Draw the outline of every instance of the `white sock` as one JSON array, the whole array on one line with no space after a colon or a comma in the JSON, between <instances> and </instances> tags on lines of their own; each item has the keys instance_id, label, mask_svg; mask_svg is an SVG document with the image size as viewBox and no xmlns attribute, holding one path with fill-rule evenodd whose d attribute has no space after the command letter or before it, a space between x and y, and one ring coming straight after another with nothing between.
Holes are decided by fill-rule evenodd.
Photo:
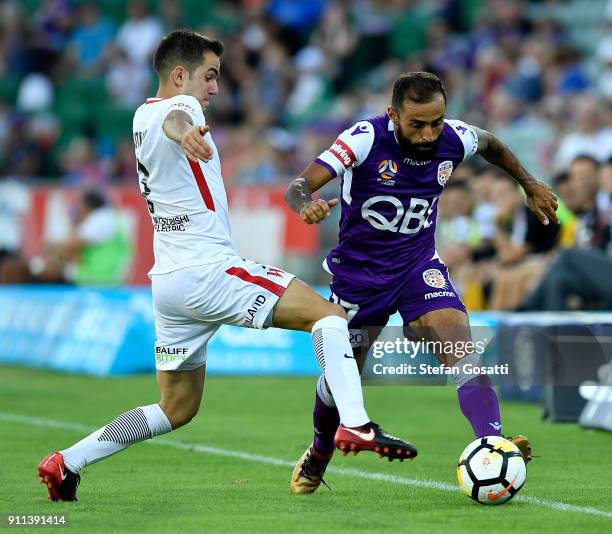
<instances>
[{"instance_id":1,"label":"white sock","mask_svg":"<svg viewBox=\"0 0 612 534\"><path fill-rule=\"evenodd\" d=\"M69 448L58 452L63 455L66 467L71 471L77 473L86 466L101 460L125 449L130 445L172 431L171 424L158 403L146 406L139 407L122 414L110 423L94 432Z\"/></svg>"},{"instance_id":2,"label":"white sock","mask_svg":"<svg viewBox=\"0 0 612 534\"><path fill-rule=\"evenodd\" d=\"M333 397L328 388L325 382L325 377L323 374L319 376L316 386L316 390L319 397L324 404L329 407L337 407Z\"/></svg>"},{"instance_id":3,"label":"white sock","mask_svg":"<svg viewBox=\"0 0 612 534\"><path fill-rule=\"evenodd\" d=\"M312 337L315 353L337 406L342 424L348 427L355 427L363 425L371 421L364 408L360 376L349 339L347 320L337 316L328 316L316 322L312 329Z\"/></svg>"}]
</instances>

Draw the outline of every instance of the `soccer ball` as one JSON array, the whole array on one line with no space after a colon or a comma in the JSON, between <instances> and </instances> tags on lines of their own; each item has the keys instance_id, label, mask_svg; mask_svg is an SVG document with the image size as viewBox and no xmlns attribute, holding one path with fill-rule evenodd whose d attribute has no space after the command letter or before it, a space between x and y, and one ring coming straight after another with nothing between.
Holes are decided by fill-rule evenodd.
<instances>
[{"instance_id":1,"label":"soccer ball","mask_svg":"<svg viewBox=\"0 0 612 534\"><path fill-rule=\"evenodd\" d=\"M501 504L507 502L520 491L526 481L526 466L520 451L516 445L500 436L487 436L474 441L467 446L461 455L457 467L457 474L460 487L471 498L482 504Z\"/></svg>"}]
</instances>

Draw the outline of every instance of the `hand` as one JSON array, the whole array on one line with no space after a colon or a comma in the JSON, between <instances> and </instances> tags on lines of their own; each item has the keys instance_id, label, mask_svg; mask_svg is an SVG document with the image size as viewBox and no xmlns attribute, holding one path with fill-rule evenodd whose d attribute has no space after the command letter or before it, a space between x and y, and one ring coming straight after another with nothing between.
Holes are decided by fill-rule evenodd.
<instances>
[{"instance_id":1,"label":"hand","mask_svg":"<svg viewBox=\"0 0 612 534\"><path fill-rule=\"evenodd\" d=\"M527 196L526 201L528 206L531 210L544 225L548 225L550 220L558 224L559 222L556 212L558 205L556 196L548 185L542 181L536 180L536 182L524 191Z\"/></svg>"},{"instance_id":2,"label":"hand","mask_svg":"<svg viewBox=\"0 0 612 534\"><path fill-rule=\"evenodd\" d=\"M312 201L307 204L301 209L299 214L303 221L308 224L319 223L330 215L332 207L338 204L339 200L336 198L327 201L320 199Z\"/></svg>"},{"instance_id":3,"label":"hand","mask_svg":"<svg viewBox=\"0 0 612 534\"><path fill-rule=\"evenodd\" d=\"M213 156L213 150L203 138L203 137L209 130L209 126L191 126L184 134L181 140L181 148L188 159L194 162L200 160L207 162L211 160Z\"/></svg>"}]
</instances>

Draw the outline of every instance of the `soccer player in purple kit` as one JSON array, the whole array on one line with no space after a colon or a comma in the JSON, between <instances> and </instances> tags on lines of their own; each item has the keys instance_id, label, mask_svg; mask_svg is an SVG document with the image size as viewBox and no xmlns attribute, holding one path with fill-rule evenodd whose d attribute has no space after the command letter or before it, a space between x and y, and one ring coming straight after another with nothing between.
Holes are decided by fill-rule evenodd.
<instances>
[{"instance_id":1,"label":"soccer player in purple kit","mask_svg":"<svg viewBox=\"0 0 612 534\"><path fill-rule=\"evenodd\" d=\"M289 205L308 224L321 223L339 201L312 200L310 195L337 176L341 177L341 211L339 243L327 256L323 266L332 275L330 300L343 306L346 310L356 360L363 358L357 335L362 329L376 328L374 337L370 331L369 346L392 314L399 311L405 326L426 329L428 338L445 342L470 341L469 320L465 308L448 276L448 270L436 252L434 237L438 199L453 171L461 162L477 153L509 174L524 189L527 204L543 224L558 223L556 198L549 186L532 176L505 145L491 133L457 120L445 119L446 91L441 80L433 74L425 72L404 73L395 81L391 103L386 114L360 121L341 133L331 147L312 162L290 185L285 197ZM313 493L319 486L334 450L334 436L340 422L334 400L322 375L317 382L313 419L315 431L313 441L295 466L291 481L291 493ZM460 372L453 376L457 384L459 405L477 437L501 434L501 420L498 400L488 375L470 375L459 365ZM527 437L518 435L513 440L528 462L531 458L531 446ZM457 364L460 359L437 354L439 361L448 365ZM461 358L462 363L478 362L477 353Z\"/></svg>"}]
</instances>

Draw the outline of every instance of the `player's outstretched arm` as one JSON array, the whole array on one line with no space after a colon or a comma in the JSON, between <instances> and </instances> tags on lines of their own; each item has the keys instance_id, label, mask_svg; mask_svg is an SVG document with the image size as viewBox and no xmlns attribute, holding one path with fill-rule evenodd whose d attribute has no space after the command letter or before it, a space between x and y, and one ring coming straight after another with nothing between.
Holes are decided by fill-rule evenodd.
<instances>
[{"instance_id":1,"label":"player's outstretched arm","mask_svg":"<svg viewBox=\"0 0 612 534\"><path fill-rule=\"evenodd\" d=\"M327 201L321 199L313 200L311 197L312 193L316 191L334 178L331 172L323 166L313 161L290 185L285 195L285 199L290 208L300 215L303 221L309 224L318 223L325 219L330 213L332 207L339 203L337 198Z\"/></svg>"},{"instance_id":2,"label":"player's outstretched arm","mask_svg":"<svg viewBox=\"0 0 612 534\"><path fill-rule=\"evenodd\" d=\"M213 158L213 151L203 137L209 130L208 126L195 126L191 117L186 113L179 110L169 112L165 119L162 126L163 130L167 137L181 145L181 149L190 160L194 162L200 160L207 162Z\"/></svg>"},{"instance_id":3,"label":"player's outstretched arm","mask_svg":"<svg viewBox=\"0 0 612 534\"><path fill-rule=\"evenodd\" d=\"M550 219L558 225L559 221L556 214L557 205L557 198L547 184L537 179L526 170L517 158L505 144L488 131L473 127L478 136L478 147L477 152L489 162L505 171L520 184L526 194L526 202L529 207L543 224L547 225Z\"/></svg>"}]
</instances>

